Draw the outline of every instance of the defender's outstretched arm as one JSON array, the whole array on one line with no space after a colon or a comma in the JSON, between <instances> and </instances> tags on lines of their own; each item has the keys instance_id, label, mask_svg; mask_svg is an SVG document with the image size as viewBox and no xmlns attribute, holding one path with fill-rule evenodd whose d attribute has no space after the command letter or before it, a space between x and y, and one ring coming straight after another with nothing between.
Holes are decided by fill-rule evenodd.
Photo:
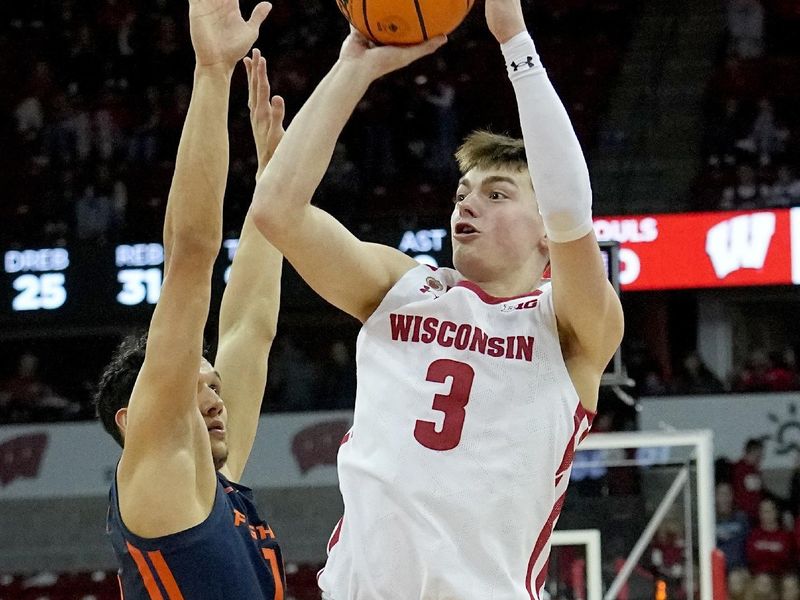
<instances>
[{"instance_id":1,"label":"defender's outstretched arm","mask_svg":"<svg viewBox=\"0 0 800 600\"><path fill-rule=\"evenodd\" d=\"M221 376L223 388L222 394L228 413L228 459L221 471L232 481L239 480L249 457L259 422L260 410L266 382L268 357L276 332L280 298L280 282L283 257L258 231L254 225L251 210L246 216L220 309L219 342L215 365ZM268 163L283 135L284 101L280 96L270 97L270 89L265 60L258 49L254 49L252 59L247 56L244 60L248 75L250 118L258 156L257 180Z\"/></svg>"},{"instance_id":2,"label":"defender's outstretched arm","mask_svg":"<svg viewBox=\"0 0 800 600\"><path fill-rule=\"evenodd\" d=\"M193 92L178 150L175 172L170 191L164 230L165 274L160 298L151 321L145 359L125 414L125 444L118 471L121 509L126 525L139 536L154 537L178 531L201 521L208 515L216 480L207 427L197 405L203 332L209 309L212 268L222 240L222 204L228 167L227 113L230 82L234 67L251 46L271 7L267 2L257 5L249 22L243 21L237 0L189 0L190 30L196 58Z\"/></svg>"}]
</instances>

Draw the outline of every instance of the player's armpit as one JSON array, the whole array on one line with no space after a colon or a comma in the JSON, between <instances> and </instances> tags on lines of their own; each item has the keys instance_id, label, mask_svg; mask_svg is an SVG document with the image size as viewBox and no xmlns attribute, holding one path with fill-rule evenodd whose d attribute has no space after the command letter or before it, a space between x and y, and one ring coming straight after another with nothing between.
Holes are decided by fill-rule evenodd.
<instances>
[{"instance_id":1,"label":"player's armpit","mask_svg":"<svg viewBox=\"0 0 800 600\"><path fill-rule=\"evenodd\" d=\"M363 242L357 238L332 216L319 208L307 205L296 218L280 227L276 227L271 223L260 220L256 213L256 224L262 232L288 260L308 285L330 303L363 322L374 312L386 294L403 275L418 264L413 258L391 247Z\"/></svg>"},{"instance_id":2,"label":"player's armpit","mask_svg":"<svg viewBox=\"0 0 800 600\"><path fill-rule=\"evenodd\" d=\"M608 279L595 235L591 233L575 241L564 243L549 242L549 248L552 277L553 301L562 343L568 350L567 360L579 357L582 373L596 372L597 382L620 343L624 327L622 309L618 296Z\"/></svg>"},{"instance_id":3,"label":"player's armpit","mask_svg":"<svg viewBox=\"0 0 800 600\"><path fill-rule=\"evenodd\" d=\"M198 473L194 453L191 449L175 447L168 460L154 455L138 461L121 461L116 475L119 494L120 513L127 528L136 535L147 538L160 537L188 529L202 522L208 516L211 506L201 500L193 483Z\"/></svg>"}]
</instances>

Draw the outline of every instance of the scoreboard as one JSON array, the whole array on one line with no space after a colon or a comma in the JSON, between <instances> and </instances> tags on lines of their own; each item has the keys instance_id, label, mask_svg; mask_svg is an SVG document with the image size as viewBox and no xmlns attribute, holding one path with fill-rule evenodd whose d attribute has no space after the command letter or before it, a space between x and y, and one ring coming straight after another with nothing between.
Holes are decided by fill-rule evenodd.
<instances>
[{"instance_id":1,"label":"scoreboard","mask_svg":"<svg viewBox=\"0 0 800 600\"><path fill-rule=\"evenodd\" d=\"M65 247L5 249L0 251L4 265L0 277L0 328L5 333L68 328L125 327L146 325L160 296L164 264L164 249L162 243L137 241L118 245L97 245L77 244ZM444 229L404 229L400 227L390 227L371 235L372 241L391 245L427 264L435 266L449 265L451 252L448 232ZM212 312L218 306L239 242L237 238L224 239L211 282L213 287ZM288 268L282 284L287 291L281 300L287 308L309 305L309 290L303 289L295 273Z\"/></svg>"},{"instance_id":2,"label":"scoreboard","mask_svg":"<svg viewBox=\"0 0 800 600\"><path fill-rule=\"evenodd\" d=\"M4 332L69 328L125 327L146 325L160 296L164 264L164 248L159 242L132 242L118 245L80 245L50 248L11 249L2 251L3 269L0 275L0 326ZM393 246L422 262L434 266L451 266L451 246L448 231L442 228L420 229L405 229L397 227L373 235L371 240ZM218 306L239 242L235 237L224 240L212 277L212 312ZM303 288L294 272L287 268L282 301L285 308L305 307L314 302L313 293ZM602 243L601 247L612 283L619 289L616 243Z\"/></svg>"}]
</instances>

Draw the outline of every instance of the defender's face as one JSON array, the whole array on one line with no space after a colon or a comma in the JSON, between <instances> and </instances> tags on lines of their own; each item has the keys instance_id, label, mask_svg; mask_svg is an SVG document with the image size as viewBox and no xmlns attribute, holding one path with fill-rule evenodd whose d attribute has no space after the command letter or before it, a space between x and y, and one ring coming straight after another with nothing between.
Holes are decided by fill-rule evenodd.
<instances>
[{"instance_id":1,"label":"defender's face","mask_svg":"<svg viewBox=\"0 0 800 600\"><path fill-rule=\"evenodd\" d=\"M228 454L226 431L227 415L224 404L221 398L221 382L220 375L208 361L203 359L199 373L197 394L198 408L209 433L212 455L216 469L220 469L225 464Z\"/></svg>"},{"instance_id":2,"label":"defender's face","mask_svg":"<svg viewBox=\"0 0 800 600\"><path fill-rule=\"evenodd\" d=\"M484 170L475 168L465 174L460 181L454 199L455 205L451 218L451 230L453 249L453 262L457 270L468 278L483 281L494 279L506 273L526 267L546 252L544 227L538 209L530 177L528 172L496 169Z\"/></svg>"}]
</instances>

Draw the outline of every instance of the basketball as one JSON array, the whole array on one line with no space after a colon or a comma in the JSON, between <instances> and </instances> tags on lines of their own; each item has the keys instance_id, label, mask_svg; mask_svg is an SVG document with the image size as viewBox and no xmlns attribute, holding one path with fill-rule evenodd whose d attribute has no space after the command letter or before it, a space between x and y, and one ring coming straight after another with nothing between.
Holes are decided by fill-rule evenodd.
<instances>
[{"instance_id":1,"label":"basketball","mask_svg":"<svg viewBox=\"0 0 800 600\"><path fill-rule=\"evenodd\" d=\"M337 0L338 7L352 25L366 37L379 44L394 45L408 45L420 43L434 37L452 32L465 18L474 4L474 0Z\"/></svg>"}]
</instances>

